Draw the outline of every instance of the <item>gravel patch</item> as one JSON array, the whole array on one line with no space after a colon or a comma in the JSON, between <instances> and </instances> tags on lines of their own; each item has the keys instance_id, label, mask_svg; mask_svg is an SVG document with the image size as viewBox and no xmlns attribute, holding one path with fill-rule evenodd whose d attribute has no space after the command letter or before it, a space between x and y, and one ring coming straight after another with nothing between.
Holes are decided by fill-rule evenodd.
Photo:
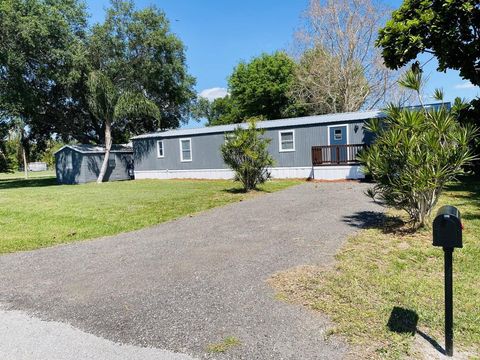
<instances>
[{"instance_id":1,"label":"gravel patch","mask_svg":"<svg viewBox=\"0 0 480 360\"><path fill-rule=\"evenodd\" d=\"M257 197L142 230L99 239L33 251L0 256L0 301L7 310L22 310L41 319L67 323L90 334L118 343L165 349L178 353L191 354L203 359L341 359L347 351L346 345L335 337L324 337L329 326L328 319L306 309L277 300L273 291L266 282L275 272L301 265L324 265L330 263L343 241L365 221L364 216L379 210L364 194L367 184L344 182L340 183L307 183L278 192ZM223 353L210 353L206 350L210 344L220 343L227 337L235 337L241 344Z\"/></svg>"}]
</instances>

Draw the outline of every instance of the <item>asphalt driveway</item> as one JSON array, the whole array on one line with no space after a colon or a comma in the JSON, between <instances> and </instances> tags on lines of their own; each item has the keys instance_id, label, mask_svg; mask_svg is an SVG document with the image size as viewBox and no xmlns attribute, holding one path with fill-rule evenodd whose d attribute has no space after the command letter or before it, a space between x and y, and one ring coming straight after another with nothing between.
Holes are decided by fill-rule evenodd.
<instances>
[{"instance_id":1,"label":"asphalt driveway","mask_svg":"<svg viewBox=\"0 0 480 360\"><path fill-rule=\"evenodd\" d=\"M340 340L324 336L328 323L325 318L308 310L276 300L273 292L265 282L273 273L303 264L326 264L332 261L333 256L347 236L356 230L355 214L379 209L362 194L368 185L346 182L342 183L307 183L279 192L262 196L142 230L111 237L33 251L0 256L0 324L6 314L27 314L35 319L54 321L56 325L69 324L76 329L114 343L157 348L201 358L228 359L336 359L345 355L346 347ZM206 347L230 336L237 338L241 344L223 353L207 353ZM17 345L10 340L10 349L0 333L0 354L7 355ZM156 357L151 354L147 358L167 359L176 357ZM78 346L88 346L80 340Z\"/></svg>"}]
</instances>

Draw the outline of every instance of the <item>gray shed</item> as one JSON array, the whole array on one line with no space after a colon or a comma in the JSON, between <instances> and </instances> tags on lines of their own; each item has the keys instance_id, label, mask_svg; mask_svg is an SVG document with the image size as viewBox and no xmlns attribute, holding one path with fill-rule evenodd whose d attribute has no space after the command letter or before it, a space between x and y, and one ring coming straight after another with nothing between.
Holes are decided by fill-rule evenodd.
<instances>
[{"instance_id":1,"label":"gray shed","mask_svg":"<svg viewBox=\"0 0 480 360\"><path fill-rule=\"evenodd\" d=\"M63 184L78 184L96 181L104 158L105 151L104 147L85 144L80 144L76 145L65 145L55 153L56 174L57 182ZM133 170L133 148L128 145L112 145L108 166L105 176L104 181L126 180L131 178L129 174L129 169Z\"/></svg>"}]
</instances>

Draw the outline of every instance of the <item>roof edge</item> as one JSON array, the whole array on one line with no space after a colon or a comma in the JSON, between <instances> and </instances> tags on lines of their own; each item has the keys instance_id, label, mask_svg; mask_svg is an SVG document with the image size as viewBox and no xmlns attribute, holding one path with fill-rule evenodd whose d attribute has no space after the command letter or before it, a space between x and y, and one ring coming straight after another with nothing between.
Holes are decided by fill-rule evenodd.
<instances>
[{"instance_id":1,"label":"roof edge","mask_svg":"<svg viewBox=\"0 0 480 360\"><path fill-rule=\"evenodd\" d=\"M71 145L68 144L63 146L52 154L54 155L58 153L66 148L70 148L70 149L79 153L86 154L98 154L105 153L105 151L93 150L81 150ZM119 150L110 150L111 153L133 153L133 147L128 147L130 148Z\"/></svg>"},{"instance_id":2,"label":"roof edge","mask_svg":"<svg viewBox=\"0 0 480 360\"><path fill-rule=\"evenodd\" d=\"M367 110L363 111L316 115L292 118L291 118L257 121L257 127L265 129L281 127L288 127L306 125L312 125L318 123L325 123L346 122L358 120L364 120L370 118L380 117L384 114L382 110ZM188 129L171 129L158 132L139 135L132 137L131 140L135 140L142 139L160 137L170 137L207 134L220 133L233 130L238 127L242 127L244 128L248 126L247 122L230 124ZM185 134L174 134L170 135L167 133L176 131L177 132L185 132ZM354 114L358 114L358 119L352 118Z\"/></svg>"}]
</instances>

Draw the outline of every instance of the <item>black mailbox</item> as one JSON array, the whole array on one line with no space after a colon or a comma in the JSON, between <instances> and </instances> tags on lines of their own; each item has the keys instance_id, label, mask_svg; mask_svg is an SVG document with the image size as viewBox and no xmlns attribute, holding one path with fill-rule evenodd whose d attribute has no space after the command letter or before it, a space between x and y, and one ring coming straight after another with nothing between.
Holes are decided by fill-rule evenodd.
<instances>
[{"instance_id":1,"label":"black mailbox","mask_svg":"<svg viewBox=\"0 0 480 360\"><path fill-rule=\"evenodd\" d=\"M447 204L439 209L433 223L433 246L440 246L446 248L463 248L462 239L462 231L461 216L458 209Z\"/></svg>"}]
</instances>

